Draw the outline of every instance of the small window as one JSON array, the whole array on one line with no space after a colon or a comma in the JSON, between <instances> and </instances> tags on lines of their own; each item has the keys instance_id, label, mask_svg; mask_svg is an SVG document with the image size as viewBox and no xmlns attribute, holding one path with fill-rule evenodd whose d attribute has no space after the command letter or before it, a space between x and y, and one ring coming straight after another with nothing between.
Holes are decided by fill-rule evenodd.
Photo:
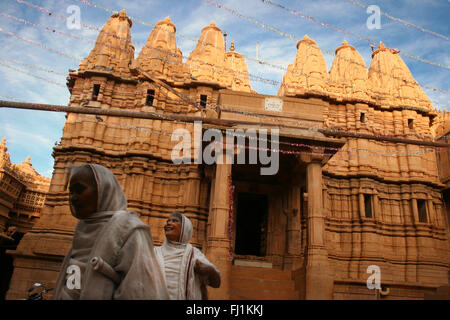
<instances>
[{"instance_id":1,"label":"small window","mask_svg":"<svg viewBox=\"0 0 450 320\"><path fill-rule=\"evenodd\" d=\"M414 124L413 119L408 119L408 125L409 129L413 129L414 128Z\"/></svg>"},{"instance_id":2,"label":"small window","mask_svg":"<svg viewBox=\"0 0 450 320\"><path fill-rule=\"evenodd\" d=\"M207 103L207 95L200 95L200 104L202 107L206 107Z\"/></svg>"},{"instance_id":3,"label":"small window","mask_svg":"<svg viewBox=\"0 0 450 320\"><path fill-rule=\"evenodd\" d=\"M98 96L99 94L100 88L100 84L94 84L93 89L92 97L92 101L97 101Z\"/></svg>"},{"instance_id":4,"label":"small window","mask_svg":"<svg viewBox=\"0 0 450 320\"><path fill-rule=\"evenodd\" d=\"M152 106L153 104L154 99L155 95L155 90L151 89L148 89L147 92L146 101L146 105L148 106Z\"/></svg>"},{"instance_id":5,"label":"small window","mask_svg":"<svg viewBox=\"0 0 450 320\"><path fill-rule=\"evenodd\" d=\"M365 194L364 197L365 215L366 218L372 218L372 202L371 200L372 196L368 194Z\"/></svg>"},{"instance_id":6,"label":"small window","mask_svg":"<svg viewBox=\"0 0 450 320\"><path fill-rule=\"evenodd\" d=\"M427 223L427 215L426 204L426 200L424 200L418 199L417 202L419 218L419 222Z\"/></svg>"},{"instance_id":7,"label":"small window","mask_svg":"<svg viewBox=\"0 0 450 320\"><path fill-rule=\"evenodd\" d=\"M366 119L365 117L365 113L363 111L360 115L360 121L361 123L365 123Z\"/></svg>"}]
</instances>

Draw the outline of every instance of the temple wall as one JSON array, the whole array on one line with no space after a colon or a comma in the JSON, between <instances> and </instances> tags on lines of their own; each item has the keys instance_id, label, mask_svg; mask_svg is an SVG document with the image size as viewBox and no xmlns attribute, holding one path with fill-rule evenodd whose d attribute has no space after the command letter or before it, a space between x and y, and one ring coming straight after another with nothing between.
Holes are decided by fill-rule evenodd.
<instances>
[{"instance_id":1,"label":"temple wall","mask_svg":"<svg viewBox=\"0 0 450 320\"><path fill-rule=\"evenodd\" d=\"M324 206L327 216L326 230L329 261L335 273L334 299L374 299L374 292L367 289L365 282L371 274L366 273L369 265L380 266L382 284L390 288L390 293L383 298L421 299L435 287L448 285L448 271L450 253L445 208L442 196L442 185L439 176L437 158L434 148L422 146L356 138L347 138L347 142L329 161L324 168ZM329 104L326 123L327 127L378 135L411 135L411 139L429 139L431 134L429 117L412 110L399 111L378 109L362 104ZM420 217L420 204L425 205L426 219ZM372 217L366 217L366 205L370 205Z\"/></svg>"}]
</instances>

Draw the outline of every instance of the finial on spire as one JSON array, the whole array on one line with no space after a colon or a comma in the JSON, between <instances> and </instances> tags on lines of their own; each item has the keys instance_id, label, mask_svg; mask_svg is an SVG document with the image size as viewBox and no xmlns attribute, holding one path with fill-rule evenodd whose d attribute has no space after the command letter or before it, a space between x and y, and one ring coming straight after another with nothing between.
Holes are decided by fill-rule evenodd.
<instances>
[{"instance_id":1,"label":"finial on spire","mask_svg":"<svg viewBox=\"0 0 450 320\"><path fill-rule=\"evenodd\" d=\"M380 49L385 49L385 46L381 40L378 47Z\"/></svg>"},{"instance_id":2,"label":"finial on spire","mask_svg":"<svg viewBox=\"0 0 450 320\"><path fill-rule=\"evenodd\" d=\"M0 146L0 150L1 152L5 152L7 151L6 142L6 137L2 137L4 138L1 141Z\"/></svg>"},{"instance_id":3,"label":"finial on spire","mask_svg":"<svg viewBox=\"0 0 450 320\"><path fill-rule=\"evenodd\" d=\"M213 21L211 21L210 26L212 27L216 27L216 23Z\"/></svg>"},{"instance_id":4,"label":"finial on spire","mask_svg":"<svg viewBox=\"0 0 450 320\"><path fill-rule=\"evenodd\" d=\"M127 10L123 9L119 12L119 16L124 17L128 16L127 15L126 11Z\"/></svg>"},{"instance_id":5,"label":"finial on spire","mask_svg":"<svg viewBox=\"0 0 450 320\"><path fill-rule=\"evenodd\" d=\"M345 40L343 40L342 44L343 46L348 45L348 42Z\"/></svg>"},{"instance_id":6,"label":"finial on spire","mask_svg":"<svg viewBox=\"0 0 450 320\"><path fill-rule=\"evenodd\" d=\"M30 165L31 167L31 157L28 155L26 158L26 159L22 164Z\"/></svg>"},{"instance_id":7,"label":"finial on spire","mask_svg":"<svg viewBox=\"0 0 450 320\"><path fill-rule=\"evenodd\" d=\"M304 37L302 40L298 41L297 45L296 46L298 50L300 44L304 42L307 42L311 44L316 45L316 42L310 38L306 33Z\"/></svg>"},{"instance_id":8,"label":"finial on spire","mask_svg":"<svg viewBox=\"0 0 450 320\"><path fill-rule=\"evenodd\" d=\"M235 50L234 41L231 42L230 51L234 51Z\"/></svg>"},{"instance_id":9,"label":"finial on spire","mask_svg":"<svg viewBox=\"0 0 450 320\"><path fill-rule=\"evenodd\" d=\"M167 16L164 20L168 22L171 22L170 16Z\"/></svg>"}]
</instances>

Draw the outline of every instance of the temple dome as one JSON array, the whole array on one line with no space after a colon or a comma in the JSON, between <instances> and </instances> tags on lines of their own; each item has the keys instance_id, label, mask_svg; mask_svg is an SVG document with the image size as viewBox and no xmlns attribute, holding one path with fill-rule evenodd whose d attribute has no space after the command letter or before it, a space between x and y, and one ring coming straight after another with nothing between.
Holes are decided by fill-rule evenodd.
<instances>
[{"instance_id":1,"label":"temple dome","mask_svg":"<svg viewBox=\"0 0 450 320\"><path fill-rule=\"evenodd\" d=\"M356 49L344 40L341 46L336 49L336 55L329 73L330 80L328 86L330 93L345 98L350 99L354 98L359 99L368 99L367 90L367 86L368 72L364 60Z\"/></svg>"},{"instance_id":2,"label":"temple dome","mask_svg":"<svg viewBox=\"0 0 450 320\"><path fill-rule=\"evenodd\" d=\"M328 74L325 60L321 51L314 40L305 35L304 38L297 43L297 54L294 63L289 65L286 74L284 75L282 84L278 92L278 96L293 96L307 92L318 92L325 93L327 90L327 86Z\"/></svg>"},{"instance_id":3,"label":"temple dome","mask_svg":"<svg viewBox=\"0 0 450 320\"><path fill-rule=\"evenodd\" d=\"M183 72L186 79L189 75L187 67L185 67L182 61L182 51L177 47L175 34L176 28L170 19L170 17L166 17L165 19L158 22L150 34L146 42L134 64L143 69L143 70L155 75L162 75L176 77L183 77Z\"/></svg>"},{"instance_id":4,"label":"temple dome","mask_svg":"<svg viewBox=\"0 0 450 320\"><path fill-rule=\"evenodd\" d=\"M252 92L251 86L249 80L248 70L246 62L244 57L239 53L235 51L234 42L231 43L230 51L225 53L225 64L226 72L228 80L227 87L232 90L236 91L247 92ZM228 76L230 69L232 72L232 74Z\"/></svg>"},{"instance_id":5,"label":"temple dome","mask_svg":"<svg viewBox=\"0 0 450 320\"><path fill-rule=\"evenodd\" d=\"M222 32L215 24L215 22L211 22L209 26L203 28L199 39L196 48L192 51L187 60L186 63L190 68L192 76L201 81L214 82L226 86L223 80L225 63L225 53L224 40Z\"/></svg>"},{"instance_id":6,"label":"temple dome","mask_svg":"<svg viewBox=\"0 0 450 320\"><path fill-rule=\"evenodd\" d=\"M369 69L368 78L369 87L371 91L371 98L379 103L389 104L421 108L425 109L434 110L429 99L412 76L410 71L402 59L398 55L398 50L387 48L381 41L378 48L372 54L373 58Z\"/></svg>"},{"instance_id":7,"label":"temple dome","mask_svg":"<svg viewBox=\"0 0 450 320\"><path fill-rule=\"evenodd\" d=\"M121 76L130 76L129 64L134 60L134 47L131 42L131 34L130 29L132 25L131 19L126 15L126 11L123 10L119 13L113 14L108 20L100 32L95 45L87 58L83 59L80 65L79 72L83 72L87 70L92 70L108 72Z\"/></svg>"}]
</instances>

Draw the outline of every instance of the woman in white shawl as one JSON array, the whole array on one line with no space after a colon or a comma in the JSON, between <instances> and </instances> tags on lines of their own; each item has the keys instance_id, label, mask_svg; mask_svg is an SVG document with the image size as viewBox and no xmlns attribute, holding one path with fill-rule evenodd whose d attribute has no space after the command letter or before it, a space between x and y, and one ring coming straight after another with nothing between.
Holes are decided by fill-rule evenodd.
<instances>
[{"instance_id":1,"label":"woman in white shawl","mask_svg":"<svg viewBox=\"0 0 450 320\"><path fill-rule=\"evenodd\" d=\"M103 166L95 164L87 164L75 168L70 179L69 192L69 201L72 215L79 220L75 230L71 248L63 261L55 290L54 299L74 300L78 299L99 300L122 299L165 299L169 298L163 275L156 260L152 239L149 227L140 220L136 213L126 211L127 205L127 200L120 185L112 172Z\"/></svg>"},{"instance_id":2,"label":"woman in white shawl","mask_svg":"<svg viewBox=\"0 0 450 320\"><path fill-rule=\"evenodd\" d=\"M170 297L173 300L207 300L206 284L216 288L220 287L220 273L217 269L204 255L200 250L187 243L191 238L193 229L191 221L185 216L175 211L169 218L164 228L166 239L161 247L155 247L156 255L164 275Z\"/></svg>"}]
</instances>

